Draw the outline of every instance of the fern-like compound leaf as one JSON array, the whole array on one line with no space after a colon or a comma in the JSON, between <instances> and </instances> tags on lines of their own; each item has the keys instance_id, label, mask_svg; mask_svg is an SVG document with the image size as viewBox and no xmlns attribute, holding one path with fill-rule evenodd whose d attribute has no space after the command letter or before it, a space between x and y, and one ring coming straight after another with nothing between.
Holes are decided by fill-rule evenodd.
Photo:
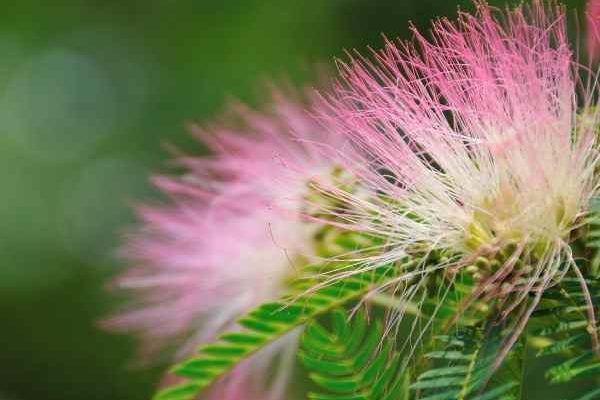
<instances>
[{"instance_id":1,"label":"fern-like compound leaf","mask_svg":"<svg viewBox=\"0 0 600 400\"><path fill-rule=\"evenodd\" d=\"M443 350L432 351L424 355L424 359L429 362L429 368L420 374L417 380L411 387L415 392L415 397L421 400L502 400L516 399L513 393L519 385L518 379L505 378L498 382L492 382L492 378L495 372L495 362L502 342L503 332L500 326L494 326L488 329L472 327L468 328L463 328L458 332L450 336L438 336L436 340L442 344Z\"/></svg>"},{"instance_id":2,"label":"fern-like compound leaf","mask_svg":"<svg viewBox=\"0 0 600 400\"><path fill-rule=\"evenodd\" d=\"M213 343L201 347L194 356L173 367L172 372L177 376L186 378L186 382L162 390L155 396L155 400L182 400L195 399L197 395L230 371L239 363L294 329L331 310L338 308L351 301L359 299L375 287L383 285L397 278L399 272L407 269L415 263L409 260L405 264L377 268L370 271L355 274L349 277L331 282L306 295L296 298L298 293L283 298L279 301L262 305L238 320L239 330L224 333Z\"/></svg>"},{"instance_id":3,"label":"fern-like compound leaf","mask_svg":"<svg viewBox=\"0 0 600 400\"><path fill-rule=\"evenodd\" d=\"M537 352L537 357L552 356L563 356L546 371L545 377L550 383L561 384L578 381L585 387L585 383L591 383L590 378L597 378L600 374L600 359L592 347L591 334L594 330L600 333L599 326L592 326L588 316L586 298L580 279L565 277L560 284L548 290L544 295L543 307L534 314L535 322L539 327L533 334L534 339L544 344ZM585 280L595 312L600 304L600 279L591 277ZM596 387L577 400L600 398L600 392Z\"/></svg>"},{"instance_id":4,"label":"fern-like compound leaf","mask_svg":"<svg viewBox=\"0 0 600 400\"><path fill-rule=\"evenodd\" d=\"M394 347L393 340L383 338L384 329L379 321L369 324L364 314L360 313L350 318L345 311L337 310L331 314L332 320L331 329L327 329L317 322L313 322L307 326L302 339L302 349L298 356L309 372L311 380L319 387L319 391L310 393L308 397L313 400L408 400L409 396L408 376L401 374L399 356L393 351Z\"/></svg>"},{"instance_id":5,"label":"fern-like compound leaf","mask_svg":"<svg viewBox=\"0 0 600 400\"><path fill-rule=\"evenodd\" d=\"M600 197L595 197L591 199L589 206L588 214L585 220L586 229L584 237L585 241L585 245L587 253L586 257L589 263L589 267L591 275L598 277L600 276Z\"/></svg>"}]
</instances>

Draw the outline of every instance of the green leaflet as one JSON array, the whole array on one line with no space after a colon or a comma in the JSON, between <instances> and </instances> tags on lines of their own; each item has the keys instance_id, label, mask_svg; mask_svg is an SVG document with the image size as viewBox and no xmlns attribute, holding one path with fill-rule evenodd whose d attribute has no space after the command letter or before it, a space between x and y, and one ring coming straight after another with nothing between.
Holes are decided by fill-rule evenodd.
<instances>
[{"instance_id":1,"label":"green leaflet","mask_svg":"<svg viewBox=\"0 0 600 400\"><path fill-rule=\"evenodd\" d=\"M514 393L519 385L519 380L504 376L497 383L492 379L495 373L494 368L495 361L505 333L501 326L493 325L487 329L476 327L464 328L451 336L438 336L437 340L445 346L444 350L431 351L423 356L429 363L429 367L419 375L417 381L410 386L415 393L415 398L422 400L501 400L516 399Z\"/></svg>"},{"instance_id":2,"label":"green leaflet","mask_svg":"<svg viewBox=\"0 0 600 400\"><path fill-rule=\"evenodd\" d=\"M402 355L394 352L396 337L382 338L382 328L378 320L368 325L364 316L360 314L349 321L345 312L337 311L332 314L332 326L330 330L315 322L307 326L302 341L302 351L299 356L303 364L310 373L310 377L321 390L309 394L309 400L377 400L381 399L408 400L507 400L520 398L520 376L512 375L522 367L521 359L515 356L521 346L517 344L505 362L511 364L510 368L494 369L498 353L507 334L513 331L496 322L494 314L476 326L457 327L458 331L454 335L436 336L430 351L418 356L415 364L404 369L408 364L401 360ZM410 385L410 376L416 376L419 368L421 372L416 382ZM449 308L455 302L449 301Z\"/></svg>"},{"instance_id":3,"label":"green leaflet","mask_svg":"<svg viewBox=\"0 0 600 400\"><path fill-rule=\"evenodd\" d=\"M586 249L588 253L589 267L591 274L596 277L600 276L600 197L594 197L590 202L588 215L585 220L586 226L586 231L584 236Z\"/></svg>"},{"instance_id":4,"label":"green leaflet","mask_svg":"<svg viewBox=\"0 0 600 400\"><path fill-rule=\"evenodd\" d=\"M237 321L243 329L224 333L215 342L201 347L194 356L173 367L172 371L175 375L188 379L185 383L173 386L160 391L155 397L156 400L175 400L194 399L202 391L207 388L219 378L231 371L237 364L295 328L329 311L361 297L377 286L383 285L396 279L399 272L415 264L411 260L403 264L377 268L370 271L355 274L350 277L334 281L318 289L295 300L293 296L288 296L279 301L261 305Z\"/></svg>"},{"instance_id":5,"label":"green leaflet","mask_svg":"<svg viewBox=\"0 0 600 400\"><path fill-rule=\"evenodd\" d=\"M593 353L590 338L591 328L599 331L598 326L592 328L588 319L584 295L579 280L575 278L564 278L560 284L548 290L544 295L543 307L534 314L534 323L538 327L534 332L533 336L536 341L543 344L536 354L537 357L552 356L564 356L547 370L545 376L549 382L557 384L578 381L582 383L582 388L592 378L600 376L600 359ZM595 278L589 278L585 280L591 295L595 310L597 310L600 303L600 280ZM581 399L589 399L600 398L600 393L596 387L587 393L581 395Z\"/></svg>"},{"instance_id":6,"label":"green leaflet","mask_svg":"<svg viewBox=\"0 0 600 400\"><path fill-rule=\"evenodd\" d=\"M336 310L331 314L332 328L328 330L318 323L313 322L307 326L302 339L302 350L299 354L299 358L310 373L311 380L320 388L319 392L309 393L309 399L314 400L409 400L408 375L400 372L399 355L394 352L394 339L383 339L383 327L379 321L369 324L363 313L358 313L348 322L348 316L344 311Z\"/></svg>"}]
</instances>

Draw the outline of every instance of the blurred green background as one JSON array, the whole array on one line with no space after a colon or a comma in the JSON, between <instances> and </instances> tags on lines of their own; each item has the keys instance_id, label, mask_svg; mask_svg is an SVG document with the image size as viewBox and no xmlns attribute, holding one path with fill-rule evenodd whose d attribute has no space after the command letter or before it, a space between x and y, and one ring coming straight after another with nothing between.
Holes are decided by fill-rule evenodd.
<instances>
[{"instance_id":1,"label":"blurred green background","mask_svg":"<svg viewBox=\"0 0 600 400\"><path fill-rule=\"evenodd\" d=\"M132 201L157 197L146 181L149 172L164 169L168 156L161 145L170 142L194 152L202 149L189 139L183 124L190 119L204 120L217 114L229 95L256 104L261 100L258 82L267 77L288 77L299 84L312 75L311 66L317 62L332 66L333 57L343 55L343 49L377 47L382 43L381 34L407 36L409 19L422 28L435 16L454 16L458 5L471 10L469 0L86 0L58 0L50 1L0 1L0 177L2 197L0 209L0 400L149 399L164 366L133 368L135 341L128 337L99 331L95 321L109 314L122 300L105 290L108 281L123 268L115 255L119 234L134 222L129 205ZM530 398L557 399L561 390L547 390L533 372ZM567 2L569 9L580 8L584 0Z\"/></svg>"}]
</instances>

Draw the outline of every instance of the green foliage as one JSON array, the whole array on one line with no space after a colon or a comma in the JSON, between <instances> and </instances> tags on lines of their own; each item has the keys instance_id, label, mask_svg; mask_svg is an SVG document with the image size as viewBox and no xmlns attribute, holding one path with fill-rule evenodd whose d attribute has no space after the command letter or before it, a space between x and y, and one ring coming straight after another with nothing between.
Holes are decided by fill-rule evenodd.
<instances>
[{"instance_id":1,"label":"green foliage","mask_svg":"<svg viewBox=\"0 0 600 400\"><path fill-rule=\"evenodd\" d=\"M600 198L595 197L590 201L589 212L585 220L586 226L584 237L584 241L587 252L586 257L589 263L589 268L591 275L596 277L600 276Z\"/></svg>"},{"instance_id":2,"label":"green foliage","mask_svg":"<svg viewBox=\"0 0 600 400\"><path fill-rule=\"evenodd\" d=\"M559 285L548 290L544 295L544 301L541 308L535 313L533 323L536 327L533 337L535 342L541 343L537 357L554 356L558 361L547 370L545 376L550 383L557 384L572 382L589 383L589 379L600 377L600 359L593 349L591 335L594 331L598 332L598 326L592 326L587 313L587 306L583 289L580 281L576 278L565 277ZM600 280L590 278L585 281L596 311L600 302ZM591 399L600 397L600 391L596 388L581 397L581 399Z\"/></svg>"},{"instance_id":3,"label":"green foliage","mask_svg":"<svg viewBox=\"0 0 600 400\"><path fill-rule=\"evenodd\" d=\"M417 381L411 387L416 393L415 397L420 400L500 400L517 399L515 392L519 386L519 381L501 369L496 372L496 361L502 342L504 330L498 325L494 325L489 328L464 328L455 334L436 337L437 341L443 346L443 350L434 350L425 354L423 360L428 367L418 377Z\"/></svg>"},{"instance_id":4,"label":"green foliage","mask_svg":"<svg viewBox=\"0 0 600 400\"><path fill-rule=\"evenodd\" d=\"M394 352L394 338L384 338L384 330L379 320L369 324L364 313L358 313L348 322L349 315L340 310L335 310L331 316L332 322L331 330L316 322L312 322L307 327L302 338L302 349L299 355L300 359L310 374L311 380L320 388L319 392L311 392L308 397L312 400L409 400L408 374L400 372L400 356Z\"/></svg>"},{"instance_id":5,"label":"green foliage","mask_svg":"<svg viewBox=\"0 0 600 400\"><path fill-rule=\"evenodd\" d=\"M309 287L314 285L315 281L307 281L296 288L294 293L287 296L280 301L261 305L238 321L241 329L224 333L213 343L201 347L194 356L175 366L172 371L175 375L188 379L185 383L165 389L156 395L156 400L176 400L193 399L202 391L231 370L237 364L294 329L329 311L337 308L353 300L359 299L375 287L386 284L396 278L398 273L414 263L408 260L405 264L377 268L370 271L355 274L350 277L324 284L313 292L297 296Z\"/></svg>"},{"instance_id":6,"label":"green foliage","mask_svg":"<svg viewBox=\"0 0 600 400\"><path fill-rule=\"evenodd\" d=\"M411 345L417 346L414 360L405 359L406 354L395 352L397 340L393 334L384 339L380 322L376 318L369 326L361 313L351 319L339 310L333 313L331 328L327 329L321 324L314 322L307 326L302 342L301 360L310 374L310 378L320 387L321 391L308 394L312 400L376 400L381 399L414 400L502 400L521 399L520 382L523 365L521 342L512 349L502 366L497 366L498 355L512 329L507 327L509 321L497 322L494 314L480 313L479 323L453 327L456 332L451 335L437 335L421 343ZM450 295L438 299L442 312L428 316L422 315L424 319L434 318L433 323L437 328L430 330L430 335L440 330L450 315L457 312L461 299L471 282L465 280L449 290ZM411 386L410 376L419 376ZM472 314L467 320L472 320L476 314Z\"/></svg>"}]
</instances>

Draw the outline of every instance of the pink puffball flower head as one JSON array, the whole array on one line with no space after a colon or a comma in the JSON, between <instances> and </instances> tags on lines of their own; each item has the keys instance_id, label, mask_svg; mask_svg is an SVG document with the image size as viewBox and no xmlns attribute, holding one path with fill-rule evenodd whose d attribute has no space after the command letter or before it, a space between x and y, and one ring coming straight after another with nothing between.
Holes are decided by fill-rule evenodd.
<instances>
[{"instance_id":1,"label":"pink puffball flower head","mask_svg":"<svg viewBox=\"0 0 600 400\"><path fill-rule=\"evenodd\" d=\"M142 225L127 241L123 254L134 265L117 282L118 287L130 292L135 304L106 323L112 329L140 333L146 355L177 343L182 344L177 356L189 355L200 344L210 339L256 305L277 298L285 288L285 284L312 256L311 240L314 224L302 217L303 197L310 181L328 170L332 162L322 154L321 148L332 144L331 139L323 137L322 130L305 112L302 101L287 97L275 89L270 111L258 112L236 103L227 115L234 123L193 128L193 133L206 144L212 154L206 157L180 156L174 162L186 172L178 177L155 177L154 184L171 199L166 205L138 207ZM261 399L280 399L293 362L297 334L292 333L237 368L215 388L213 397L221 400L247 398L254 392ZM279 378L261 386L261 379L267 380L268 357L279 352ZM257 367L262 373L252 374Z\"/></svg>"},{"instance_id":2,"label":"pink puffball flower head","mask_svg":"<svg viewBox=\"0 0 600 400\"><path fill-rule=\"evenodd\" d=\"M564 9L554 4L535 0L531 4L504 11L495 9L482 2L477 2L475 15L460 12L457 23L444 19L434 21L429 40L413 28L414 38L411 42L387 42L383 50L373 52L373 59L352 55L349 62L340 62L341 80L331 94L322 96L322 117L333 130L349 138L361 150L355 154L363 155L347 165L373 192L367 201L364 196L353 201L356 210L362 209L363 218L353 221L355 228L385 238L386 248L382 255L365 260L364 268L371 268L400 259L417 248L420 252L440 251L451 256L445 265L437 265L409 272L424 275L443 268L457 271L472 264L480 256L492 259L504 249L512 248L514 255L490 275L479 297L493 296L500 287L509 292L512 300L506 305L505 315L517 309L520 323L514 331L517 336L546 288L569 271L578 274L568 243L570 235L586 212L590 199L597 193L598 183L594 173L598 164L596 133L598 114L594 102L597 95L593 77L584 79L567 40ZM516 259L525 260L523 270L513 273ZM512 282L502 281L507 276L520 276ZM525 308L516 306L524 302L531 305Z\"/></svg>"}]
</instances>

